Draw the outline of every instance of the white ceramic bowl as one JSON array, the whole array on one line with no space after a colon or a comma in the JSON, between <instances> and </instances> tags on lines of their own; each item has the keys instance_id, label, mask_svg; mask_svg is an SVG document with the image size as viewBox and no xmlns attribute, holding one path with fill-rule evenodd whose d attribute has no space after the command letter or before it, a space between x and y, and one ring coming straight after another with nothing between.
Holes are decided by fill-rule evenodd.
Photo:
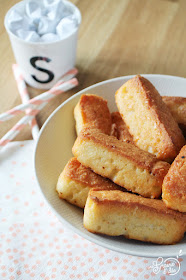
<instances>
[{"instance_id":1,"label":"white ceramic bowl","mask_svg":"<svg viewBox=\"0 0 186 280\"><path fill-rule=\"evenodd\" d=\"M75 128L75 123L73 115L74 108L82 94L89 93L96 94L108 100L108 105L111 112L117 110L114 97L115 91L125 82L133 76L127 76L109 80L96 84L85 89L76 94L67 100L56 109L50 116L42 127L35 151L35 168L37 179L43 194L48 203L59 219L63 223L73 231L87 239L102 246L122 253L140 256L151 257L167 257L176 256L181 249L184 255L186 252L186 238L176 245L158 245L125 239L124 237L110 237L93 234L84 229L83 224L83 211L75 206L69 204L63 200L59 199L55 189L57 180L59 175L62 171L67 162L72 156L71 150L76 137ZM186 90L186 79L178 77L159 75L142 75L151 81L162 95L185 96Z\"/></svg>"}]
</instances>

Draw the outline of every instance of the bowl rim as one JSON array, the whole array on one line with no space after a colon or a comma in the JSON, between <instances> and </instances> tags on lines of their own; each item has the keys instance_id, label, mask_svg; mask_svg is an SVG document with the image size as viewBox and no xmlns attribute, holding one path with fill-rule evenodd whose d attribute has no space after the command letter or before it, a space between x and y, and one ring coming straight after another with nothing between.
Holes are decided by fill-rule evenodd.
<instances>
[{"instance_id":1,"label":"bowl rim","mask_svg":"<svg viewBox=\"0 0 186 280\"><path fill-rule=\"evenodd\" d=\"M84 93L91 89L104 84L125 79L130 79L137 75L129 75L125 76L122 76L102 81L85 88L84 89L79 91L70 97L68 98L51 113L44 123L41 129L38 137L36 143L34 151L34 170L37 182L40 190L44 199L47 203L47 204L58 218L60 222L64 223L68 228L89 241L107 249L124 254L143 257L152 258L159 257L160 254L151 252L152 253L150 257L148 252L142 251L139 252L135 251L134 252L126 249L124 253L122 249L121 250L118 246L117 249L113 246L108 244L96 239L96 242L94 238L88 235L87 235L79 229L74 226L64 218L56 211L48 200L45 196L45 195L42 188L41 188L37 174L36 163L36 158L37 150L41 135L49 121L50 121L57 112L71 100ZM146 77L144 78L157 77L166 78L170 79L185 80L186 82L186 78L182 77L169 75L155 74L141 74L139 75ZM164 252L163 254L161 251L161 256L164 257L175 257L175 254L173 253ZM186 251L182 253L182 257L186 255ZM162 248L166 246L172 246L170 245L162 245Z\"/></svg>"}]
</instances>

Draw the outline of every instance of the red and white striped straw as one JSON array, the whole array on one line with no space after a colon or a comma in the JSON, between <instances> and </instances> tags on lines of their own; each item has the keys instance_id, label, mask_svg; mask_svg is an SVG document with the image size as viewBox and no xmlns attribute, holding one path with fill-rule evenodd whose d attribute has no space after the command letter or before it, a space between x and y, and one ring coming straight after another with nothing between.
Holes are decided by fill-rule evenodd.
<instances>
[{"instance_id":1,"label":"red and white striped straw","mask_svg":"<svg viewBox=\"0 0 186 280\"><path fill-rule=\"evenodd\" d=\"M50 98L42 100L42 99L39 100L43 102L39 102L41 103L33 110L30 110L27 115L22 118L22 119L18 121L16 125L1 138L0 143L0 149L16 137L19 133L26 125L28 122L33 120L33 119L38 113L41 109L43 109L48 102L50 100L57 95L61 93L69 90L73 88L78 85L78 80L75 78L74 78L70 80L66 82L65 82L58 86L54 89L54 88L51 89L52 95L51 93ZM49 90L48 93L50 92Z\"/></svg>"},{"instance_id":2,"label":"red and white striped straw","mask_svg":"<svg viewBox=\"0 0 186 280\"><path fill-rule=\"evenodd\" d=\"M13 70L14 75L17 85L20 96L22 100L22 103L25 104L30 100L30 98L25 81L24 80L21 70L17 64L13 64L12 68ZM31 128L33 138L35 141L38 137L39 133L39 128L35 116L33 119L29 121L29 124ZM25 109L27 115L31 109Z\"/></svg>"},{"instance_id":3,"label":"red and white striped straw","mask_svg":"<svg viewBox=\"0 0 186 280\"><path fill-rule=\"evenodd\" d=\"M24 104L21 104L8 111L4 113L0 114L0 123L10 119L16 115L24 111L29 108L30 109L34 109L39 105L43 103L44 101L47 102L53 98L54 97L67 90L63 90L63 85L61 89L61 85L65 84L67 79L71 79L70 82L72 86L72 84L74 85L73 87L77 86L77 80L76 78L72 79L71 78L75 76L77 73L78 72L76 68L74 68L69 71L59 80L55 86L54 86L49 90L29 100L28 103Z\"/></svg>"}]
</instances>

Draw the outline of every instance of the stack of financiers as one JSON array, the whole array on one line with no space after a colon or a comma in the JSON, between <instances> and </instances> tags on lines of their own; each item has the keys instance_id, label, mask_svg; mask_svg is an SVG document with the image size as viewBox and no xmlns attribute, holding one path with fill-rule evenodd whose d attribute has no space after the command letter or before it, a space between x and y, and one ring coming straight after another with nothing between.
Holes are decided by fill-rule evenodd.
<instances>
[{"instance_id":1,"label":"stack of financiers","mask_svg":"<svg viewBox=\"0 0 186 280\"><path fill-rule=\"evenodd\" d=\"M106 101L101 97L91 94L82 95L74 110L74 115L76 123L77 138L72 149L75 157L69 160L58 180L56 189L60 197L73 204L84 209L84 227L90 232L115 236L123 235L127 238L160 244L175 244L182 239L186 230L186 150L184 134L186 125L185 115L186 105L186 98L166 97L162 98L154 86L147 79L138 75L125 83L115 94L116 102L119 112L110 113Z\"/></svg>"}]
</instances>

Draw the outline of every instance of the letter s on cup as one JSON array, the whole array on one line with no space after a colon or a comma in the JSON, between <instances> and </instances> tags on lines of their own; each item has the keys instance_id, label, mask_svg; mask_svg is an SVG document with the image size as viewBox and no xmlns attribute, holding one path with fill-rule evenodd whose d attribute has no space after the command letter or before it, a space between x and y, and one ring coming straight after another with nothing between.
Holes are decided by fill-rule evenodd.
<instances>
[{"instance_id":1,"label":"letter s on cup","mask_svg":"<svg viewBox=\"0 0 186 280\"><path fill-rule=\"evenodd\" d=\"M48 77L46 80L40 80L34 75L32 75L32 78L39 83L42 83L43 84L51 82L54 78L54 73L49 70L39 67L36 65L36 61L41 60L46 61L47 63L51 61L52 60L46 57L36 56L34 58L33 56L30 60L31 65L36 69L45 73L49 76Z\"/></svg>"}]
</instances>

